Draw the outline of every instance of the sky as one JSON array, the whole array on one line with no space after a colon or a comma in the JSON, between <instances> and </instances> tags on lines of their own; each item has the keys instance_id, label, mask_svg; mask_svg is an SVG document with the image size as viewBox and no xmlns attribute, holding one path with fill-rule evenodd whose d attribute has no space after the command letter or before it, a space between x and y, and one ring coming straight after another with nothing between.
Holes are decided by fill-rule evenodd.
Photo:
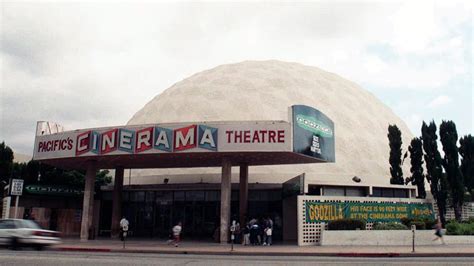
<instances>
[{"instance_id":1,"label":"sky","mask_svg":"<svg viewBox=\"0 0 474 266\"><path fill-rule=\"evenodd\" d=\"M354 1L282 2L211 2L124 2L119 4L108 1L94 2L2 2L0 21L1 42L0 55L0 138L16 152L31 155L33 150L36 121L54 121L69 129L123 125L152 98L172 85L196 73L219 65L250 60L278 60L301 63L335 73L358 84L372 93L404 120L414 135L419 136L422 121L435 121L439 127L442 120L454 120L460 136L473 133L474 118L473 99L473 5L467 1L404 1L358 2Z\"/></svg>"}]
</instances>

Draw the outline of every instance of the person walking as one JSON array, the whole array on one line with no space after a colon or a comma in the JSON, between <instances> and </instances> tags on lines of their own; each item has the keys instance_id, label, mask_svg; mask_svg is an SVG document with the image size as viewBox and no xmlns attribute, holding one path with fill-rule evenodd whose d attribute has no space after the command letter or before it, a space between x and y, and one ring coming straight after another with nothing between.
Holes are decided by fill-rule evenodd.
<instances>
[{"instance_id":1,"label":"person walking","mask_svg":"<svg viewBox=\"0 0 474 266\"><path fill-rule=\"evenodd\" d=\"M254 217L253 219L251 219L249 223L250 237L250 243L253 245L257 245L258 241L257 234L258 236L258 226L257 221Z\"/></svg>"},{"instance_id":2,"label":"person walking","mask_svg":"<svg viewBox=\"0 0 474 266\"><path fill-rule=\"evenodd\" d=\"M235 235L235 243L241 243L241 229L240 224L238 221L235 226L234 237Z\"/></svg>"},{"instance_id":3,"label":"person walking","mask_svg":"<svg viewBox=\"0 0 474 266\"><path fill-rule=\"evenodd\" d=\"M124 215L123 217L120 221L119 223L120 225L120 237L121 241L124 241L124 232L128 232L129 222Z\"/></svg>"},{"instance_id":4,"label":"person walking","mask_svg":"<svg viewBox=\"0 0 474 266\"><path fill-rule=\"evenodd\" d=\"M177 248L179 245L180 239L180 235L182 230L182 226L181 222L178 222L178 224L174 226L172 230L173 236L173 242L172 242Z\"/></svg>"},{"instance_id":5,"label":"person walking","mask_svg":"<svg viewBox=\"0 0 474 266\"><path fill-rule=\"evenodd\" d=\"M272 239L273 223L272 219L268 216L265 220L265 224L264 237L265 238L264 245L272 245Z\"/></svg>"},{"instance_id":6,"label":"person walking","mask_svg":"<svg viewBox=\"0 0 474 266\"><path fill-rule=\"evenodd\" d=\"M245 227L244 227L242 231L243 231L243 240L242 244L245 245L243 246L250 245L250 225L247 223Z\"/></svg>"},{"instance_id":7,"label":"person walking","mask_svg":"<svg viewBox=\"0 0 474 266\"><path fill-rule=\"evenodd\" d=\"M265 231L265 236L266 240L264 244L265 245L271 246L272 244L272 229L271 227L267 227Z\"/></svg>"},{"instance_id":8,"label":"person walking","mask_svg":"<svg viewBox=\"0 0 474 266\"><path fill-rule=\"evenodd\" d=\"M438 218L437 222L434 227L435 229L435 234L436 238L432 240L435 241L439 239L440 239L443 245L445 244L443 237L442 226L442 224L439 218Z\"/></svg>"}]
</instances>

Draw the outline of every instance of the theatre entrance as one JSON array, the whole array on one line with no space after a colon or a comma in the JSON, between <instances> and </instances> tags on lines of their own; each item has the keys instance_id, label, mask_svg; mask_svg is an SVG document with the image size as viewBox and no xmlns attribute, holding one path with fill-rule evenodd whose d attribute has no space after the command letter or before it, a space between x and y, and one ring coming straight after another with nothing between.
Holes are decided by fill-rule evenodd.
<instances>
[{"instance_id":1,"label":"theatre entrance","mask_svg":"<svg viewBox=\"0 0 474 266\"><path fill-rule=\"evenodd\" d=\"M123 191L122 212L130 222L131 237L142 238L167 239L173 225L181 221L183 225L182 239L205 241L215 241L216 231L219 227L220 207L220 192L216 190L195 190L191 191ZM281 189L274 189L270 190L249 190L249 216L257 218L269 215L275 222L275 233L274 240L281 239L281 195ZM102 214L100 220L100 231L105 237L110 231L110 212L105 211L112 205L110 192L104 190L102 204ZM239 205L238 190L232 190L231 211L232 219L239 219Z\"/></svg>"}]
</instances>

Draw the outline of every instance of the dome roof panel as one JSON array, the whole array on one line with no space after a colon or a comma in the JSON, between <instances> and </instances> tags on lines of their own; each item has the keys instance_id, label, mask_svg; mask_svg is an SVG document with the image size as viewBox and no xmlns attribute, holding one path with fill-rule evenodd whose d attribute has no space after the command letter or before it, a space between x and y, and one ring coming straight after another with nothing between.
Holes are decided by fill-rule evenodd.
<instances>
[{"instance_id":1,"label":"dome roof panel","mask_svg":"<svg viewBox=\"0 0 474 266\"><path fill-rule=\"evenodd\" d=\"M177 83L154 98L133 116L127 124L131 125L136 124L205 121L274 120L288 120L288 107L295 104L304 104L314 107L329 116L335 122L336 150L336 163L327 164L295 165L252 167L250 178L259 181L259 174L277 173L283 177L282 173L288 173L288 178L281 180L275 180L275 183L283 182L290 178L303 172L312 173L322 176L352 175L378 177L383 181L373 180L377 183L388 183L390 174L388 161L389 153L387 130L389 124L396 124L402 132L404 151L413 136L403 121L399 118L385 105L373 95L356 84L337 75L317 68L299 64L271 60L273 61L247 61L235 64L224 65L198 73ZM169 169L133 171L138 175L148 175L182 173L194 174L219 173L219 169ZM408 175L408 163L403 172Z\"/></svg>"}]
</instances>

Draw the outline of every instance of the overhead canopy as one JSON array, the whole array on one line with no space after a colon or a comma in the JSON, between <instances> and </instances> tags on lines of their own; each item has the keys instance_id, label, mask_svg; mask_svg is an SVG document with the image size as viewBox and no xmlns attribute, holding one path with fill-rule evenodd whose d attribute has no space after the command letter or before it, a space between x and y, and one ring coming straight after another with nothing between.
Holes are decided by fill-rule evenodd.
<instances>
[{"instance_id":1,"label":"overhead canopy","mask_svg":"<svg viewBox=\"0 0 474 266\"><path fill-rule=\"evenodd\" d=\"M56 130L60 128L55 123L38 122L33 159L59 167L85 169L89 161L96 161L98 167L103 169L120 167L131 168L219 167L224 159L230 160L233 165L243 164L256 165L290 164L328 162L334 162L334 128L332 121L314 108L300 105L291 107L292 123L284 121L249 121L182 123L125 126L64 131ZM54 126L55 131L49 129L50 125Z\"/></svg>"}]
</instances>

